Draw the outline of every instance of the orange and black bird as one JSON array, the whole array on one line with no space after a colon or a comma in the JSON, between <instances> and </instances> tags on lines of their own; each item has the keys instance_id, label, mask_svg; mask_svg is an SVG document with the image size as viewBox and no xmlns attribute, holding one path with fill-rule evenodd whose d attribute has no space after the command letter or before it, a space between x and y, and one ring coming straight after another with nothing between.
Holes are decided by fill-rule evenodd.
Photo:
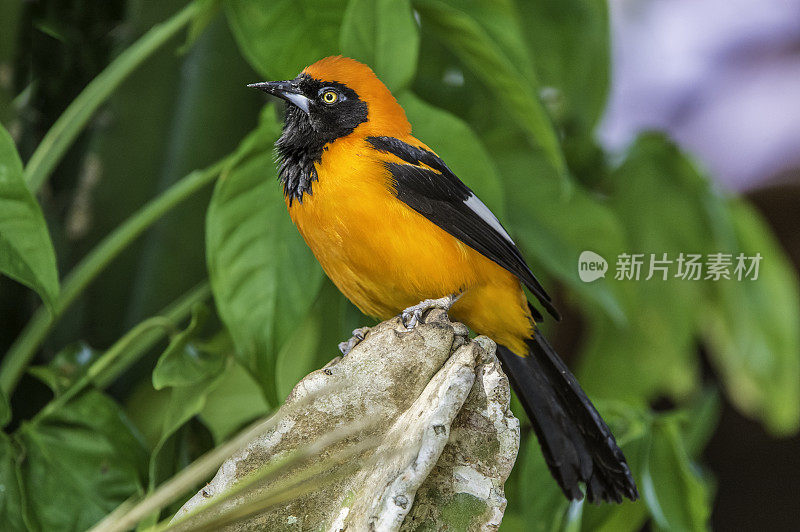
<instances>
[{"instance_id":1,"label":"orange and black bird","mask_svg":"<svg viewBox=\"0 0 800 532\"><path fill-rule=\"evenodd\" d=\"M364 313L384 320L399 314L410 329L428 308L442 308L477 332L491 337L498 345L498 357L532 424L551 472L568 498L583 499L582 483L589 502L635 500L639 495L625 459L611 432L569 370L536 327L543 315L527 301L523 284L550 315L559 320L556 309L500 221L470 189L460 181L434 151L412 135L412 128L401 106L368 66L346 57L327 57L307 67L294 80L265 82L249 85L287 101L284 127L276 144L280 180L290 216L332 282Z\"/></svg>"}]
</instances>

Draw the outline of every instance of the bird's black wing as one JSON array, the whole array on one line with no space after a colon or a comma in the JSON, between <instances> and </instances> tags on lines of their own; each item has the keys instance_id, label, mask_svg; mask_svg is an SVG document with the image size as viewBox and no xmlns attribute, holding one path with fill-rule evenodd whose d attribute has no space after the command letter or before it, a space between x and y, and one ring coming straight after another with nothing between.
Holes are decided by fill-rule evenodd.
<instances>
[{"instance_id":1,"label":"bird's black wing","mask_svg":"<svg viewBox=\"0 0 800 532\"><path fill-rule=\"evenodd\" d=\"M556 319L561 319L549 297L528 266L513 241L498 220L467 186L459 180L440 158L425 148L408 144L392 137L368 137L367 141L377 150L395 155L405 163L385 162L395 182L396 196L410 207L449 233L518 277L533 294L544 308ZM540 322L543 316L531 307L535 320Z\"/></svg>"}]
</instances>

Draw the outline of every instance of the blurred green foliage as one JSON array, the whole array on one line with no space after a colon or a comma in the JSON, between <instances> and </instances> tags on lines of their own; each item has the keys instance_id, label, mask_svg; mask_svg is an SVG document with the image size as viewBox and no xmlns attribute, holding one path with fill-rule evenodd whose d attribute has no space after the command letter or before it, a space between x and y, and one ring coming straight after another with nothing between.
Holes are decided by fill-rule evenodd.
<instances>
[{"instance_id":1,"label":"blurred green foliage","mask_svg":"<svg viewBox=\"0 0 800 532\"><path fill-rule=\"evenodd\" d=\"M612 426L632 466L644 500L596 507L566 501L550 477L526 421L518 464L507 484L509 503L503 530L638 530L647 520L658 530L706 530L715 485L696 460L716 425L718 389L702 385L698 346L703 345L729 401L777 434L791 434L800 424L800 315L796 275L762 219L746 202L718 191L692 160L661 133L644 133L622 157L605 154L592 135L604 109L610 76L608 13L604 0L395 0L332 2L292 0L119 1L82 19L80 0L63 3L3 4L0 26L0 260L0 347L9 349L0 367L0 521L8 530L83 530L129 498L152 490L211 446L220 444L247 423L275 408L302 376L328 361L351 329L369 323L328 282L286 215L273 163L272 144L280 132L279 110L256 94L243 87L249 81L293 78L303 67L324 56L342 53L369 63L403 103L417 136L433 147L505 222L537 273L557 291L559 302L584 323L573 360L581 381ZM581 251L592 250L612 261L619 253L760 253L763 257L758 281L618 281L609 276L593 283L580 282L576 268ZM33 288L47 307L34 312L38 301L8 278ZM675 407L656 413L648 405L664 397ZM48 75L48 70L71 69L74 79ZM81 41L102 26L104 38ZM99 74L96 57L108 66Z\"/></svg>"}]
</instances>

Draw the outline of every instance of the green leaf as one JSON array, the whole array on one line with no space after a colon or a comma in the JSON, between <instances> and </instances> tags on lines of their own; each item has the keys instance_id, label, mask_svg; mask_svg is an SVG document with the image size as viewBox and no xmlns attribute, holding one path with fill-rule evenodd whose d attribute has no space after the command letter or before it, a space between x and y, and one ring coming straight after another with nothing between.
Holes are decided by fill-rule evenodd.
<instances>
[{"instance_id":1,"label":"green leaf","mask_svg":"<svg viewBox=\"0 0 800 532\"><path fill-rule=\"evenodd\" d=\"M285 399L299 381L309 373L319 368L316 363L318 352L321 346L322 332L326 320L331 318L322 312L314 312L314 310L323 311L315 305L283 345L277 356L275 373L276 389L280 400ZM328 346L332 351L336 348L335 344Z\"/></svg>"},{"instance_id":2,"label":"green leaf","mask_svg":"<svg viewBox=\"0 0 800 532\"><path fill-rule=\"evenodd\" d=\"M419 31L408 0L350 0L345 11L340 35L341 49L343 54L369 65L390 90L394 91L407 86L415 76L419 46Z\"/></svg>"},{"instance_id":3,"label":"green leaf","mask_svg":"<svg viewBox=\"0 0 800 532\"><path fill-rule=\"evenodd\" d=\"M193 307L191 322L185 330L173 337L165 351L160 356L152 375L153 386L157 391L169 386L188 386L215 377L224 369L226 355L224 351L218 348L210 349L201 342L197 341L198 334L209 318L210 312L204 305L200 304Z\"/></svg>"},{"instance_id":4,"label":"green leaf","mask_svg":"<svg viewBox=\"0 0 800 532\"><path fill-rule=\"evenodd\" d=\"M423 101L410 92L404 92L397 97L413 126L413 134L434 150L463 182L468 185L502 221L505 209L504 189L492 160L482 142L468 124L456 116Z\"/></svg>"},{"instance_id":5,"label":"green leaf","mask_svg":"<svg viewBox=\"0 0 800 532\"><path fill-rule=\"evenodd\" d=\"M208 395L205 405L199 414L200 419L213 435L215 443L219 445L248 423L269 413L270 409L268 404L265 400L261 388L249 372L237 363L233 363L224 373L214 389Z\"/></svg>"},{"instance_id":6,"label":"green leaf","mask_svg":"<svg viewBox=\"0 0 800 532\"><path fill-rule=\"evenodd\" d=\"M305 67L321 58L339 53L339 31L344 11L338 3L321 0L278 0L265 3L259 0L228 0L225 5L225 12L237 42L243 54L257 72L269 80L292 79Z\"/></svg>"},{"instance_id":7,"label":"green leaf","mask_svg":"<svg viewBox=\"0 0 800 532\"><path fill-rule=\"evenodd\" d=\"M353 329L374 324L375 320L364 316L342 295L331 281L326 278L323 282L319 295L305 317L284 344L277 356L276 371L276 387L279 399L287 397L297 383L309 373L320 368L339 355L338 343L349 338Z\"/></svg>"},{"instance_id":8,"label":"green leaf","mask_svg":"<svg viewBox=\"0 0 800 532\"><path fill-rule=\"evenodd\" d=\"M12 138L4 128L0 125L0 272L36 291L51 309L59 291L58 276L54 250L43 214L40 207L23 180L22 165Z\"/></svg>"},{"instance_id":9,"label":"green leaf","mask_svg":"<svg viewBox=\"0 0 800 532\"><path fill-rule=\"evenodd\" d=\"M686 407L683 422L680 427L686 451L692 460L698 458L716 430L721 412L722 402L719 391L715 388L706 389Z\"/></svg>"},{"instance_id":10,"label":"green leaf","mask_svg":"<svg viewBox=\"0 0 800 532\"><path fill-rule=\"evenodd\" d=\"M164 410L160 437L151 454L149 468L149 480L148 491L152 491L155 487L186 465L189 442L186 440L192 436L187 424L206 407L209 395L214 392L225 374L226 364L231 367L232 357L226 356L230 349L226 341L206 341L204 359L198 360L196 353L197 349L186 349L191 345L187 340L203 322L196 312L189 333L181 338L176 337L168 348L158 375L153 375L154 386L158 384L169 388L169 398ZM224 333L218 333L216 337L225 337ZM181 377L181 368L186 375Z\"/></svg>"},{"instance_id":11,"label":"green leaf","mask_svg":"<svg viewBox=\"0 0 800 532\"><path fill-rule=\"evenodd\" d=\"M56 396L60 395L86 373L88 369L100 356L100 352L94 349L83 341L68 345L58 352L48 364L44 365L31 367L28 372L45 384L53 391Z\"/></svg>"},{"instance_id":12,"label":"green leaf","mask_svg":"<svg viewBox=\"0 0 800 532\"><path fill-rule=\"evenodd\" d=\"M12 412L10 402L8 397L5 392L0 390L0 427L4 427L11 421L12 417Z\"/></svg>"},{"instance_id":13,"label":"green leaf","mask_svg":"<svg viewBox=\"0 0 800 532\"><path fill-rule=\"evenodd\" d=\"M626 500L621 504L602 504L598 506L584 505L584 516L582 529L586 532L636 532L642 529L648 517L648 513L646 505L640 501L632 502Z\"/></svg>"},{"instance_id":14,"label":"green leaf","mask_svg":"<svg viewBox=\"0 0 800 532\"><path fill-rule=\"evenodd\" d=\"M194 17L187 32L186 41L179 51L181 53L187 52L195 43L219 13L221 6L222 0L194 0L197 5L197 12Z\"/></svg>"},{"instance_id":15,"label":"green leaf","mask_svg":"<svg viewBox=\"0 0 800 532\"><path fill-rule=\"evenodd\" d=\"M180 468L175 465L175 456L171 456L170 450L176 443L175 439L180 429L205 408L209 396L220 383L223 372L212 378L191 385L171 387L169 401L164 413L163 423L159 440L151 454L149 470L149 491Z\"/></svg>"},{"instance_id":16,"label":"green leaf","mask_svg":"<svg viewBox=\"0 0 800 532\"><path fill-rule=\"evenodd\" d=\"M707 530L710 513L710 503L708 491L703 481L695 472L681 440L679 430L673 421L662 418L653 425L651 439L645 444L648 450L647 459L642 466L640 491L658 530L674 530L697 531Z\"/></svg>"},{"instance_id":17,"label":"green leaf","mask_svg":"<svg viewBox=\"0 0 800 532\"><path fill-rule=\"evenodd\" d=\"M592 317L591 333L584 352L581 374L585 388L604 397L625 398L631 401L647 400L663 394L682 399L699 387L699 363L696 353L695 339L698 334L700 302L709 296L709 281L676 279L676 260L681 253L710 253L719 250L712 231L715 222L708 208L723 201L691 162L671 141L659 134L644 134L634 143L622 165L610 175L609 203L627 233L626 246L615 250L608 256L609 272L601 282L611 285L624 302L630 319L627 327L616 326L598 317ZM621 253L644 254L639 280L615 279L617 258ZM671 261L666 281L658 271L648 280L651 256L660 260L665 252Z\"/></svg>"},{"instance_id":18,"label":"green leaf","mask_svg":"<svg viewBox=\"0 0 800 532\"><path fill-rule=\"evenodd\" d=\"M25 450L25 457L21 467L21 476L26 487L31 512L41 529L50 531L85 530L132 495L142 493L146 469L146 453L142 442L116 403L100 392L88 391L49 415L22 425L16 436Z\"/></svg>"},{"instance_id":19,"label":"green leaf","mask_svg":"<svg viewBox=\"0 0 800 532\"><path fill-rule=\"evenodd\" d=\"M542 86L553 88L559 92L557 116L558 121L575 121L584 129L591 130L604 112L609 84L610 50L608 6L606 0L536 0L517 3L520 13L521 23L526 29L524 35L530 47L537 76Z\"/></svg>"},{"instance_id":20,"label":"green leaf","mask_svg":"<svg viewBox=\"0 0 800 532\"><path fill-rule=\"evenodd\" d=\"M417 0L413 5L421 15L423 25L427 25L441 40L486 86L503 106L508 114L522 129L531 143L542 150L546 159L558 175L567 180L567 169L557 136L549 117L536 93L536 86L528 79L486 29L467 11L452 6L439 0Z\"/></svg>"},{"instance_id":21,"label":"green leaf","mask_svg":"<svg viewBox=\"0 0 800 532\"><path fill-rule=\"evenodd\" d=\"M319 266L289 218L280 187L275 178L276 171L271 144L279 131L271 108L267 108L265 122L257 132L243 142L241 150L241 162L226 171L217 183L208 212L206 228L208 270L219 314L232 336L239 361L252 372L265 389L266 397L274 404L278 401L274 386L276 353L308 311L317 296L323 276Z\"/></svg>"},{"instance_id":22,"label":"green leaf","mask_svg":"<svg viewBox=\"0 0 800 532\"><path fill-rule=\"evenodd\" d=\"M192 385L173 387L169 389L169 400L163 413L164 417L160 436L151 453L148 471L148 493L152 492L156 487L180 470L202 453L202 449L192 448L190 441L193 435L191 429L196 427L189 423L193 418L202 412L206 405L209 395L219 386L223 372L216 377ZM152 519L158 517L153 514ZM188 456L193 452L194 456Z\"/></svg>"},{"instance_id":23,"label":"green leaf","mask_svg":"<svg viewBox=\"0 0 800 532\"><path fill-rule=\"evenodd\" d=\"M26 514L27 508L27 499L20 476L20 464L23 454L17 447L11 438L4 433L0 431L0 523L3 523L7 530L16 531L32 530L32 526Z\"/></svg>"},{"instance_id":24,"label":"green leaf","mask_svg":"<svg viewBox=\"0 0 800 532\"><path fill-rule=\"evenodd\" d=\"M542 88L540 95L558 130L563 152L573 176L582 182L592 185L602 181L608 172L607 157L593 135L593 130L605 109L610 77L610 42L607 0L535 0L517 3L521 24L526 28L525 39L534 59L530 61Z\"/></svg>"},{"instance_id":25,"label":"green leaf","mask_svg":"<svg viewBox=\"0 0 800 532\"><path fill-rule=\"evenodd\" d=\"M752 207L739 200L731 200L727 205L733 232L732 244L728 251L750 257L760 254L762 258L757 279L722 281L714 283L715 295L706 308L704 333L714 365L721 374L728 397L744 413L761 419L772 432L783 435L794 433L800 425L800 292L795 271L765 222Z\"/></svg>"},{"instance_id":26,"label":"green leaf","mask_svg":"<svg viewBox=\"0 0 800 532\"><path fill-rule=\"evenodd\" d=\"M522 509L522 515L529 528L529 532L542 532L557 531L562 529L570 503L565 497L559 486L553 478L544 460L537 438L531 432L525 449L524 460L521 461L522 471L518 496L527 503Z\"/></svg>"}]
</instances>

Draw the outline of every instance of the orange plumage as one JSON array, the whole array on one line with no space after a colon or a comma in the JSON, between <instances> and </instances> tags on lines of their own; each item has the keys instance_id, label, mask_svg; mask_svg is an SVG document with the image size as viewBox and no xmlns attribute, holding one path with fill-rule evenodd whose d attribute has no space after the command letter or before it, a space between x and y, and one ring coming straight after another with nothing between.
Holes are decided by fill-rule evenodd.
<instances>
[{"instance_id":1,"label":"orange plumage","mask_svg":"<svg viewBox=\"0 0 800 532\"><path fill-rule=\"evenodd\" d=\"M327 274L345 296L366 314L382 319L388 318L423 299L465 293L449 312L454 318L523 356L527 354L525 343L533 334L533 322L520 282L514 275L455 238L397 199L391 191L393 185L390 173L383 167L386 161L403 162L395 156L377 151L364 140L371 136L390 136L412 145L428 148L411 134L412 129L401 106L370 68L349 58L334 57L323 59L303 71L319 80L344 82L369 103L369 118L351 133L328 144L317 167L319 178L310 196L288 207L291 218Z\"/></svg>"}]
</instances>

